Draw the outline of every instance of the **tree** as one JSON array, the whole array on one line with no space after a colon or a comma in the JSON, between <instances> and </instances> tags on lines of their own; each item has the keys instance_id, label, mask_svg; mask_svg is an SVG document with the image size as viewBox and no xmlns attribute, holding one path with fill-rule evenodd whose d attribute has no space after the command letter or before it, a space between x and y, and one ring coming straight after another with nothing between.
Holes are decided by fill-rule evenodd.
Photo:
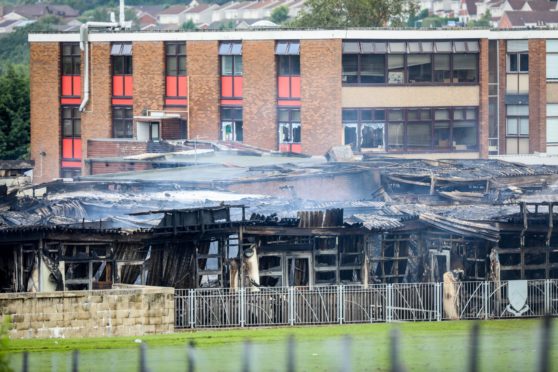
<instances>
[{"instance_id":1,"label":"tree","mask_svg":"<svg viewBox=\"0 0 558 372\"><path fill-rule=\"evenodd\" d=\"M487 28L492 26L491 22L492 18L492 16L490 10L488 10L477 20L476 21L472 20L466 25L469 27Z\"/></svg>"},{"instance_id":2,"label":"tree","mask_svg":"<svg viewBox=\"0 0 558 372\"><path fill-rule=\"evenodd\" d=\"M30 110L29 87L29 78L24 69L19 69L9 66L4 74L0 78L0 159L19 159L27 157L28 153L28 146L30 138Z\"/></svg>"},{"instance_id":3,"label":"tree","mask_svg":"<svg viewBox=\"0 0 558 372\"><path fill-rule=\"evenodd\" d=\"M284 5L277 7L272 10L270 20L276 24L280 24L284 22L288 19L289 14L288 16L289 11L288 7Z\"/></svg>"},{"instance_id":4,"label":"tree","mask_svg":"<svg viewBox=\"0 0 558 372\"><path fill-rule=\"evenodd\" d=\"M405 24L410 14L415 14L417 6L414 1L402 0L307 0L302 11L289 25L293 27L326 28L369 27L401 26Z\"/></svg>"},{"instance_id":5,"label":"tree","mask_svg":"<svg viewBox=\"0 0 558 372\"><path fill-rule=\"evenodd\" d=\"M189 20L183 23L181 27L182 30L186 31L190 31L197 30L197 27L194 22L190 19Z\"/></svg>"}]
</instances>

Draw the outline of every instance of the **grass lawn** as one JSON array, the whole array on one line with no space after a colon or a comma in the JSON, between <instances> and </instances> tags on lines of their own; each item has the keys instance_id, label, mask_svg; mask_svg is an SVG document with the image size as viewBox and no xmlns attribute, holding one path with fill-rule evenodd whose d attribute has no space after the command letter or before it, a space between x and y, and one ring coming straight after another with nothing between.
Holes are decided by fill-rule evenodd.
<instances>
[{"instance_id":1,"label":"grass lawn","mask_svg":"<svg viewBox=\"0 0 558 372\"><path fill-rule=\"evenodd\" d=\"M148 346L147 362L152 371L184 371L186 367L186 344L193 339L196 344L196 371L239 371L241 367L243 343L247 338L252 342L252 371L284 371L286 364L286 337L293 335L296 341L296 365L298 371L339 371L346 358L344 336L351 336L350 359L353 370L378 371L388 369L389 333L393 327L399 328L401 336L401 359L406 368L413 371L465 370L467 366L469 331L473 323L469 321L421 322L414 323L270 328L255 328L207 331L186 331L173 334L140 337ZM11 365L16 370L21 370L21 351L30 350L30 370L60 371L70 370L72 349L80 349L80 371L109 371L138 370L138 345L133 337L114 337L109 338L56 339L34 340L14 340L10 342ZM536 369L539 347L540 319L481 321L480 344L481 371L527 371ZM558 368L558 352L551 354L552 366ZM558 345L558 332L555 328L552 335L553 345Z\"/></svg>"}]
</instances>

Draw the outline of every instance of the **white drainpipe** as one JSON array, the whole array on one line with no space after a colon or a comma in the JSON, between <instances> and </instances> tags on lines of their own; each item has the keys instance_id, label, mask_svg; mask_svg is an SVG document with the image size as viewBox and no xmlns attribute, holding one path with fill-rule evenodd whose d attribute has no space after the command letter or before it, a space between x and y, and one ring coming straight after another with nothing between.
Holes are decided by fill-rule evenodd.
<instances>
[{"instance_id":1,"label":"white drainpipe","mask_svg":"<svg viewBox=\"0 0 558 372\"><path fill-rule=\"evenodd\" d=\"M90 91L89 52L89 44L88 37L90 28L104 28L117 29L115 28L126 29L131 28L131 22L125 22L125 13L124 0L120 0L120 9L119 22L88 22L80 26L80 48L84 53L85 58L84 65L85 72L84 73L84 95L79 108L80 112L84 112L90 97Z\"/></svg>"}]
</instances>

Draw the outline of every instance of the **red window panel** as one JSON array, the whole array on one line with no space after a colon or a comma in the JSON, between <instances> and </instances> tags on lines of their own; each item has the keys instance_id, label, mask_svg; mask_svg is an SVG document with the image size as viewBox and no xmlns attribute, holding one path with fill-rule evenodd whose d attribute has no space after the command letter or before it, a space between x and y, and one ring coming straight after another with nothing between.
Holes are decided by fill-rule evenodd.
<instances>
[{"instance_id":1,"label":"red window panel","mask_svg":"<svg viewBox=\"0 0 558 372\"><path fill-rule=\"evenodd\" d=\"M166 98L165 101L165 105L170 106L186 106L188 105L188 101L187 99L179 98Z\"/></svg>"},{"instance_id":2,"label":"red window panel","mask_svg":"<svg viewBox=\"0 0 558 372\"><path fill-rule=\"evenodd\" d=\"M290 98L290 77L286 76L279 76L278 79L278 97L281 98Z\"/></svg>"},{"instance_id":3,"label":"red window panel","mask_svg":"<svg viewBox=\"0 0 558 372\"><path fill-rule=\"evenodd\" d=\"M66 98L62 97L61 99L61 103L64 105L77 105L81 104L81 99L79 98Z\"/></svg>"},{"instance_id":4,"label":"red window panel","mask_svg":"<svg viewBox=\"0 0 558 372\"><path fill-rule=\"evenodd\" d=\"M129 106L133 105L133 99L125 98L120 99L118 98L113 98L112 100L112 104L115 105L122 105Z\"/></svg>"},{"instance_id":5,"label":"red window panel","mask_svg":"<svg viewBox=\"0 0 558 372\"><path fill-rule=\"evenodd\" d=\"M302 153L302 145L300 144L296 144L283 143L279 144L279 151L282 152Z\"/></svg>"},{"instance_id":6,"label":"red window panel","mask_svg":"<svg viewBox=\"0 0 558 372\"><path fill-rule=\"evenodd\" d=\"M187 97L188 88L187 77L185 76L179 76L178 79L178 96L183 97Z\"/></svg>"},{"instance_id":7,"label":"red window panel","mask_svg":"<svg viewBox=\"0 0 558 372\"><path fill-rule=\"evenodd\" d=\"M221 99L220 103L221 105L238 106L242 106L243 102L243 100L241 99Z\"/></svg>"},{"instance_id":8,"label":"red window panel","mask_svg":"<svg viewBox=\"0 0 558 372\"><path fill-rule=\"evenodd\" d=\"M174 97L178 96L177 83L177 76L167 76L166 79L166 96L169 97Z\"/></svg>"},{"instance_id":9,"label":"red window panel","mask_svg":"<svg viewBox=\"0 0 558 372\"><path fill-rule=\"evenodd\" d=\"M300 107L301 105L301 101L299 100L278 100L277 105L280 106L291 106Z\"/></svg>"},{"instance_id":10,"label":"red window panel","mask_svg":"<svg viewBox=\"0 0 558 372\"><path fill-rule=\"evenodd\" d=\"M62 92L62 96L72 96L73 94L73 84L72 80L73 76L62 76L62 88L61 86Z\"/></svg>"},{"instance_id":11,"label":"red window panel","mask_svg":"<svg viewBox=\"0 0 558 372\"><path fill-rule=\"evenodd\" d=\"M130 97L134 96L133 95L133 76L126 75L125 77L124 75L124 95Z\"/></svg>"},{"instance_id":12,"label":"red window panel","mask_svg":"<svg viewBox=\"0 0 558 372\"><path fill-rule=\"evenodd\" d=\"M234 87L234 92L233 96L236 97L242 97L243 89L243 79L240 75L240 77L234 77L234 84L233 89Z\"/></svg>"},{"instance_id":13,"label":"red window panel","mask_svg":"<svg viewBox=\"0 0 558 372\"><path fill-rule=\"evenodd\" d=\"M113 96L124 96L124 76L120 75L115 75L117 76L113 76Z\"/></svg>"},{"instance_id":14,"label":"red window panel","mask_svg":"<svg viewBox=\"0 0 558 372\"><path fill-rule=\"evenodd\" d=\"M79 76L73 76L73 95L76 96L80 96L81 86L81 77Z\"/></svg>"},{"instance_id":15,"label":"red window panel","mask_svg":"<svg viewBox=\"0 0 558 372\"><path fill-rule=\"evenodd\" d=\"M62 161L62 167L65 168L77 168L81 167L81 162L77 161Z\"/></svg>"},{"instance_id":16,"label":"red window panel","mask_svg":"<svg viewBox=\"0 0 558 372\"><path fill-rule=\"evenodd\" d=\"M224 97L232 97L233 95L233 77L231 76L222 76L221 79L221 96Z\"/></svg>"},{"instance_id":17,"label":"red window panel","mask_svg":"<svg viewBox=\"0 0 558 372\"><path fill-rule=\"evenodd\" d=\"M292 76L291 78L290 76L291 82L291 98L300 98L301 96L301 80L300 76Z\"/></svg>"},{"instance_id":18,"label":"red window panel","mask_svg":"<svg viewBox=\"0 0 558 372\"><path fill-rule=\"evenodd\" d=\"M63 159L82 159L82 148L81 139L65 138L62 141L62 155Z\"/></svg>"}]
</instances>

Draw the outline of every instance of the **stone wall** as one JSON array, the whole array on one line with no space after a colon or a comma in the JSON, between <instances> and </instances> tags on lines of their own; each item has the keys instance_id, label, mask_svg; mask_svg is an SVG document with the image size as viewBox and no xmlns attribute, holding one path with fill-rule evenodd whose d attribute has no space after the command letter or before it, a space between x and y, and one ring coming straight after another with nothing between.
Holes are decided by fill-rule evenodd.
<instances>
[{"instance_id":1,"label":"stone wall","mask_svg":"<svg viewBox=\"0 0 558 372\"><path fill-rule=\"evenodd\" d=\"M174 331L174 288L122 285L115 285L113 290L74 291L39 293L14 293L0 294L0 315L11 317L12 326L10 338L35 338L133 336L141 336L147 334L170 333Z\"/></svg>"}]
</instances>

